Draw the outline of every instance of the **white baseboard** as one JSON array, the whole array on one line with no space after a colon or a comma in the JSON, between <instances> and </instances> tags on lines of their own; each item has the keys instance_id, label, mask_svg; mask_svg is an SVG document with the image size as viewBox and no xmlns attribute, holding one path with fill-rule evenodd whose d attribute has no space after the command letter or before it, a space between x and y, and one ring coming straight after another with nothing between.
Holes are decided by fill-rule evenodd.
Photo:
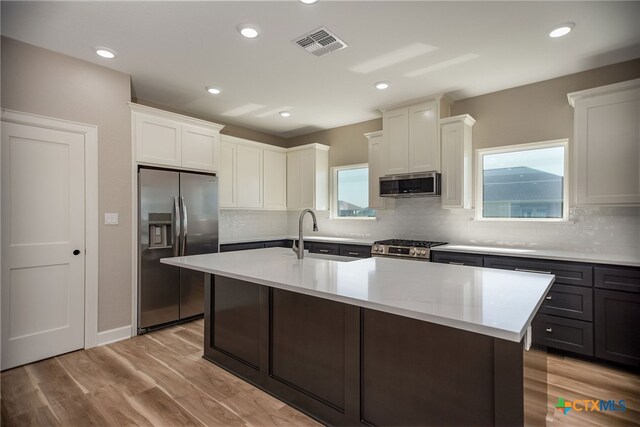
<instances>
[{"instance_id":1,"label":"white baseboard","mask_svg":"<svg viewBox=\"0 0 640 427\"><path fill-rule=\"evenodd\" d=\"M131 338L131 332L132 330L131 325L121 327L97 333L97 346L104 345Z\"/></svg>"}]
</instances>

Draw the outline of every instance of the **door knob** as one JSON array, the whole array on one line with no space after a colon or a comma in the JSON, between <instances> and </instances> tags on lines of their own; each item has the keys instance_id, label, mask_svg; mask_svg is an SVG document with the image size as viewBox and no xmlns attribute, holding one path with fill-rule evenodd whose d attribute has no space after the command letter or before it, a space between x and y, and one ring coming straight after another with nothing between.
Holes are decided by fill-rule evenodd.
<instances>
[{"instance_id":1,"label":"door knob","mask_svg":"<svg viewBox=\"0 0 640 427\"><path fill-rule=\"evenodd\" d=\"M73 255L77 255L76 256L80 254L80 250L76 249L73 251Z\"/></svg>"}]
</instances>

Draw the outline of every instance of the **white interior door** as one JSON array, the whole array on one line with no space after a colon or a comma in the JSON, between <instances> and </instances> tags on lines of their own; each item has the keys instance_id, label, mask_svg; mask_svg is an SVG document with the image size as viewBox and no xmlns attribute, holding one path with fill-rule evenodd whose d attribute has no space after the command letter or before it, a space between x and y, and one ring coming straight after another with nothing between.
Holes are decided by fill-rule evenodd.
<instances>
[{"instance_id":1,"label":"white interior door","mask_svg":"<svg viewBox=\"0 0 640 427\"><path fill-rule=\"evenodd\" d=\"M12 123L2 122L2 279L1 290L2 312L2 370L81 348L84 343L85 208L84 135Z\"/></svg>"}]
</instances>

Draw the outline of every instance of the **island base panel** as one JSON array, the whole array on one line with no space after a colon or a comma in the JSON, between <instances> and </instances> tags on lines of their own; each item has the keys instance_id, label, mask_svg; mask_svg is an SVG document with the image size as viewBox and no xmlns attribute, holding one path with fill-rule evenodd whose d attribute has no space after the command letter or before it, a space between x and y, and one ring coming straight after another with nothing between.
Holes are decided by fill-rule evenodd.
<instances>
[{"instance_id":1,"label":"island base panel","mask_svg":"<svg viewBox=\"0 0 640 427\"><path fill-rule=\"evenodd\" d=\"M524 357L521 344L404 317L220 276L206 279L205 334L205 358L219 365L328 425L523 425L526 421L543 419L546 408L546 364L530 355ZM536 365L527 371L529 363Z\"/></svg>"}]
</instances>

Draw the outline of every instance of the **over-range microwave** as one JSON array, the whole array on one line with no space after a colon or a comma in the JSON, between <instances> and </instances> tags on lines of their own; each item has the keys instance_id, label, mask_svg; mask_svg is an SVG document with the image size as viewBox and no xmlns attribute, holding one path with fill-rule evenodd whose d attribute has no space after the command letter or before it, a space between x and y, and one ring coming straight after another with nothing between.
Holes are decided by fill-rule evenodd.
<instances>
[{"instance_id":1,"label":"over-range microwave","mask_svg":"<svg viewBox=\"0 0 640 427\"><path fill-rule=\"evenodd\" d=\"M385 176L379 178L379 193L380 197L392 197L396 198L426 196L439 196L441 193L440 174L436 172L423 172L419 173Z\"/></svg>"}]
</instances>

